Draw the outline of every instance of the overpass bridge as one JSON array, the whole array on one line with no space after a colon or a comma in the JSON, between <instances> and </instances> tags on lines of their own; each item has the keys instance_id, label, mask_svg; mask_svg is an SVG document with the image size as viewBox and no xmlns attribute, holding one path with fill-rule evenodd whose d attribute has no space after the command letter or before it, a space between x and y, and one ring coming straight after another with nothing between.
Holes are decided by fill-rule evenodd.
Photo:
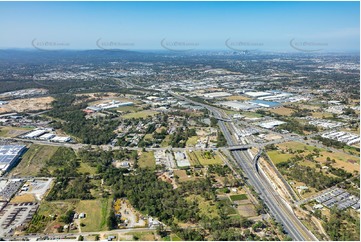
<instances>
[{"instance_id":1,"label":"overpass bridge","mask_svg":"<svg viewBox=\"0 0 361 242\"><path fill-rule=\"evenodd\" d=\"M226 148L230 151L245 150L252 148L253 146L249 144L244 144L246 145L241 145L229 146Z\"/></svg>"}]
</instances>

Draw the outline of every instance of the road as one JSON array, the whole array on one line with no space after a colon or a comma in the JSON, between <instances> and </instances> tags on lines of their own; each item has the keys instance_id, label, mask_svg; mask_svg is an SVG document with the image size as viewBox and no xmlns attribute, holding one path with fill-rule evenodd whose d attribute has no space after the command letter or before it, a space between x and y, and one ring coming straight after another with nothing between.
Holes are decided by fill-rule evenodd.
<instances>
[{"instance_id":1,"label":"road","mask_svg":"<svg viewBox=\"0 0 361 242\"><path fill-rule=\"evenodd\" d=\"M318 239L300 222L300 221L293 212L291 207L279 196L270 183L262 173L258 173L253 163L252 164L253 159L250 155L247 150L235 150L231 152L240 168L241 168L248 179L249 184L253 186L269 209L271 214L284 226L284 228L292 239L299 241L314 241ZM222 121L229 119L220 110L212 106L196 102L174 93L170 93L175 97L207 108L218 120L218 124L222 133L227 141L228 146L236 146L238 145L227 126L230 122Z\"/></svg>"},{"instance_id":2,"label":"road","mask_svg":"<svg viewBox=\"0 0 361 242\"><path fill-rule=\"evenodd\" d=\"M153 228L130 228L126 229L120 229L105 231L90 232L72 233L51 234L40 234L42 233L19 236L10 236L2 238L6 241L9 240L15 240L13 239L19 240L26 239L33 240L38 238L42 238L42 240L59 240L71 237L75 237L77 238L81 235L85 237L85 236L89 236L98 234L99 235L101 234L105 236L114 235L118 235L126 233L137 232L154 231L157 229Z\"/></svg>"},{"instance_id":3,"label":"road","mask_svg":"<svg viewBox=\"0 0 361 242\"><path fill-rule=\"evenodd\" d=\"M43 145L63 147L68 147L73 149L76 150L83 148L90 147L94 149L99 148L103 149L104 150L119 150L123 149L132 150L141 150L144 148L138 147L128 147L108 145L92 145L80 143L60 143L43 140L34 139L14 138L8 138L0 137L1 142L2 141L6 141L10 142L14 141L34 144ZM199 150L218 150L218 148L212 148L194 147L190 147L180 148L168 146L169 147L162 147L156 148L148 147L144 149L147 151L156 151L168 149L168 150L177 151Z\"/></svg>"}]
</instances>

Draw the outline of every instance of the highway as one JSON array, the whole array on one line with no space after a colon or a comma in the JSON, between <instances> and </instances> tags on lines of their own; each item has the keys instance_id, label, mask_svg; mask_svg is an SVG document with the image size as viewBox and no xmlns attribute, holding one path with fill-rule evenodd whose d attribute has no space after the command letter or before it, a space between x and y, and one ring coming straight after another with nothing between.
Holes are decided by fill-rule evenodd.
<instances>
[{"instance_id":1,"label":"highway","mask_svg":"<svg viewBox=\"0 0 361 242\"><path fill-rule=\"evenodd\" d=\"M256 192L260 194L261 199L265 202L271 213L277 221L281 222L285 230L293 240L302 241L316 241L317 239L299 220L293 212L291 207L279 196L270 183L263 175L262 172L258 173L253 163L253 160L247 150L235 150L231 152L240 168L243 170L245 175L248 179L249 184L255 188ZM206 108L218 119L218 124L229 146L235 146L239 145L234 139L227 125L228 122L222 121L227 119L219 109L212 106L196 102L174 93L170 93L174 96L178 98Z\"/></svg>"}]
</instances>

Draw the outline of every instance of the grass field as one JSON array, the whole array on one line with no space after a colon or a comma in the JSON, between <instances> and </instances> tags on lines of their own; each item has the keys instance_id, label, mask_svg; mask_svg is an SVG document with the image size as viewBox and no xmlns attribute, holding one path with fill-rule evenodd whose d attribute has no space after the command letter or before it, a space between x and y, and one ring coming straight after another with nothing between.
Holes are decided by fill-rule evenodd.
<instances>
[{"instance_id":1,"label":"grass field","mask_svg":"<svg viewBox=\"0 0 361 242\"><path fill-rule=\"evenodd\" d=\"M344 151L346 152L350 152L355 155L358 156L360 156L360 150L356 150L356 148L353 144L353 146L345 146ZM359 143L358 145L358 149L360 147Z\"/></svg>"},{"instance_id":2,"label":"grass field","mask_svg":"<svg viewBox=\"0 0 361 242\"><path fill-rule=\"evenodd\" d=\"M191 136L193 137L189 137L186 143L187 148L188 147L192 147L196 145L197 144L198 136Z\"/></svg>"},{"instance_id":3,"label":"grass field","mask_svg":"<svg viewBox=\"0 0 361 242\"><path fill-rule=\"evenodd\" d=\"M155 168L155 163L154 152L152 151L148 151L150 152L142 152L138 161L138 163L139 167L144 168Z\"/></svg>"},{"instance_id":4,"label":"grass field","mask_svg":"<svg viewBox=\"0 0 361 242\"><path fill-rule=\"evenodd\" d=\"M201 165L197 156L195 153L196 152L191 152L187 151L187 156L189 159L191 165L194 166L199 166Z\"/></svg>"},{"instance_id":5,"label":"grass field","mask_svg":"<svg viewBox=\"0 0 361 242\"><path fill-rule=\"evenodd\" d=\"M46 161L48 161L54 154L58 149L58 147L32 144L29 149L23 156L20 162L10 173L10 175L23 176L36 176L42 167L44 167Z\"/></svg>"},{"instance_id":6,"label":"grass field","mask_svg":"<svg viewBox=\"0 0 361 242\"><path fill-rule=\"evenodd\" d=\"M199 150L191 152L193 153L197 156L199 163L204 166L211 165L219 164L223 164L223 162L221 158L217 152L214 153L214 156L207 156L205 152L203 151L202 151Z\"/></svg>"},{"instance_id":7,"label":"grass field","mask_svg":"<svg viewBox=\"0 0 361 242\"><path fill-rule=\"evenodd\" d=\"M258 118L262 117L262 115L258 113L254 112L245 111L240 113L242 114L240 115L243 115L249 118Z\"/></svg>"},{"instance_id":8,"label":"grass field","mask_svg":"<svg viewBox=\"0 0 361 242\"><path fill-rule=\"evenodd\" d=\"M199 195L191 195L185 199L188 201L197 201L198 203L198 207L200 211L200 216L211 218L209 219L219 218L219 214L218 213L216 204L213 204L212 201L207 200L201 196Z\"/></svg>"},{"instance_id":9,"label":"grass field","mask_svg":"<svg viewBox=\"0 0 361 242\"><path fill-rule=\"evenodd\" d=\"M147 231L145 232L132 232L125 234L127 235L131 235L133 236L132 240L147 241L155 241L156 239L156 238L153 232L151 231Z\"/></svg>"},{"instance_id":10,"label":"grass field","mask_svg":"<svg viewBox=\"0 0 361 242\"><path fill-rule=\"evenodd\" d=\"M276 164L287 161L287 160L295 155L291 154L283 154L276 150L271 150L273 151L267 151L268 156L270 157L274 164Z\"/></svg>"},{"instance_id":11,"label":"grass field","mask_svg":"<svg viewBox=\"0 0 361 242\"><path fill-rule=\"evenodd\" d=\"M294 111L293 109L284 107L278 107L280 108L271 109L270 112L284 116L290 116Z\"/></svg>"},{"instance_id":12,"label":"grass field","mask_svg":"<svg viewBox=\"0 0 361 242\"><path fill-rule=\"evenodd\" d=\"M80 213L84 213L86 214L86 218L82 219L80 219L81 222L85 224L85 225L86 226L82 227L82 231L86 232L99 231L103 231L108 229L107 226L107 219L110 212L111 206L111 199L101 198L103 199L93 200L80 200L76 207L76 212Z\"/></svg>"},{"instance_id":13,"label":"grass field","mask_svg":"<svg viewBox=\"0 0 361 242\"><path fill-rule=\"evenodd\" d=\"M336 163L332 165L333 167L337 168L341 168L351 173L355 171L361 172L360 171L360 158L343 153L339 152L334 152L322 151L321 153L322 157L316 158L315 159L315 160L325 164L327 156L328 158L329 156L331 160L335 158ZM350 161L354 161L355 163L350 162Z\"/></svg>"},{"instance_id":14,"label":"grass field","mask_svg":"<svg viewBox=\"0 0 361 242\"><path fill-rule=\"evenodd\" d=\"M196 178L192 177L194 176L188 177L188 175L187 175L185 170L174 170L174 175L179 177L179 182L181 182L193 180Z\"/></svg>"},{"instance_id":15,"label":"grass field","mask_svg":"<svg viewBox=\"0 0 361 242\"><path fill-rule=\"evenodd\" d=\"M127 114L122 116L125 119L130 119L135 118L133 119L145 118L149 116L153 116L157 114L158 112L150 110L145 110L137 112Z\"/></svg>"},{"instance_id":16,"label":"grass field","mask_svg":"<svg viewBox=\"0 0 361 242\"><path fill-rule=\"evenodd\" d=\"M335 159L336 163L331 166L337 168L341 168L351 173L355 171L360 171L360 167L359 165L360 161L359 157L354 156L341 152L331 152L324 149L320 149L320 156L314 159L322 164L326 163L327 157L331 159ZM294 151L299 150L305 150L304 155L311 153L316 147L308 145L298 142L287 142L276 145L282 150L291 149ZM288 159L296 155L297 154L289 154L287 153L283 154L279 151L268 151L267 153L275 164L286 161ZM299 164L303 165L307 165L312 167L315 165L305 161Z\"/></svg>"},{"instance_id":17,"label":"grass field","mask_svg":"<svg viewBox=\"0 0 361 242\"><path fill-rule=\"evenodd\" d=\"M151 134L146 134L144 137L145 141L146 139L151 140L153 139L153 135Z\"/></svg>"},{"instance_id":18,"label":"grass field","mask_svg":"<svg viewBox=\"0 0 361 242\"><path fill-rule=\"evenodd\" d=\"M160 146L161 147L163 148L169 146L170 139L170 135L166 135L166 136L161 143Z\"/></svg>"},{"instance_id":19,"label":"grass field","mask_svg":"<svg viewBox=\"0 0 361 242\"><path fill-rule=\"evenodd\" d=\"M0 126L0 137L7 137L12 138L20 135L30 131L32 128L13 127L6 126Z\"/></svg>"},{"instance_id":20,"label":"grass field","mask_svg":"<svg viewBox=\"0 0 361 242\"><path fill-rule=\"evenodd\" d=\"M178 236L175 234L171 234L170 237L170 241L182 241L182 239Z\"/></svg>"},{"instance_id":21,"label":"grass field","mask_svg":"<svg viewBox=\"0 0 361 242\"><path fill-rule=\"evenodd\" d=\"M279 144L277 146L282 149L286 149L299 150L306 150L311 151L317 148L318 147L311 146L303 143L297 142L290 141L292 142L287 142Z\"/></svg>"},{"instance_id":22,"label":"grass field","mask_svg":"<svg viewBox=\"0 0 361 242\"><path fill-rule=\"evenodd\" d=\"M246 194L238 194L236 195L230 195L230 199L233 201L247 200L248 199Z\"/></svg>"},{"instance_id":23,"label":"grass field","mask_svg":"<svg viewBox=\"0 0 361 242\"><path fill-rule=\"evenodd\" d=\"M88 163L80 162L80 167L79 165L78 172L81 173L88 173L92 175L96 174L96 169L95 167L91 167Z\"/></svg>"}]
</instances>

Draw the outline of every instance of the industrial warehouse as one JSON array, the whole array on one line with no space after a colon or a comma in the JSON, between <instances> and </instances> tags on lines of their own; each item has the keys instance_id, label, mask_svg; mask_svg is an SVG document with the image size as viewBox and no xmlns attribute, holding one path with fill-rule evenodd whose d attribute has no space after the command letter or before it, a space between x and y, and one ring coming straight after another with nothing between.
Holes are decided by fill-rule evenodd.
<instances>
[{"instance_id":1,"label":"industrial warehouse","mask_svg":"<svg viewBox=\"0 0 361 242\"><path fill-rule=\"evenodd\" d=\"M3 145L1 146L0 147L0 176L1 176L6 172L10 170L11 168L15 166L19 158L24 152L26 150L26 146L22 145Z\"/></svg>"},{"instance_id":2,"label":"industrial warehouse","mask_svg":"<svg viewBox=\"0 0 361 242\"><path fill-rule=\"evenodd\" d=\"M70 142L71 140L71 138L67 136L61 137L63 136L58 136L52 133L50 133L51 129L36 129L20 137L28 139L34 139L47 141L64 143L65 142Z\"/></svg>"},{"instance_id":3,"label":"industrial warehouse","mask_svg":"<svg viewBox=\"0 0 361 242\"><path fill-rule=\"evenodd\" d=\"M118 108L124 106L131 106L135 104L132 102L122 102L114 100L112 100L112 101L95 105L93 106L89 106L84 110L90 110L95 112L104 110L109 109Z\"/></svg>"}]
</instances>

